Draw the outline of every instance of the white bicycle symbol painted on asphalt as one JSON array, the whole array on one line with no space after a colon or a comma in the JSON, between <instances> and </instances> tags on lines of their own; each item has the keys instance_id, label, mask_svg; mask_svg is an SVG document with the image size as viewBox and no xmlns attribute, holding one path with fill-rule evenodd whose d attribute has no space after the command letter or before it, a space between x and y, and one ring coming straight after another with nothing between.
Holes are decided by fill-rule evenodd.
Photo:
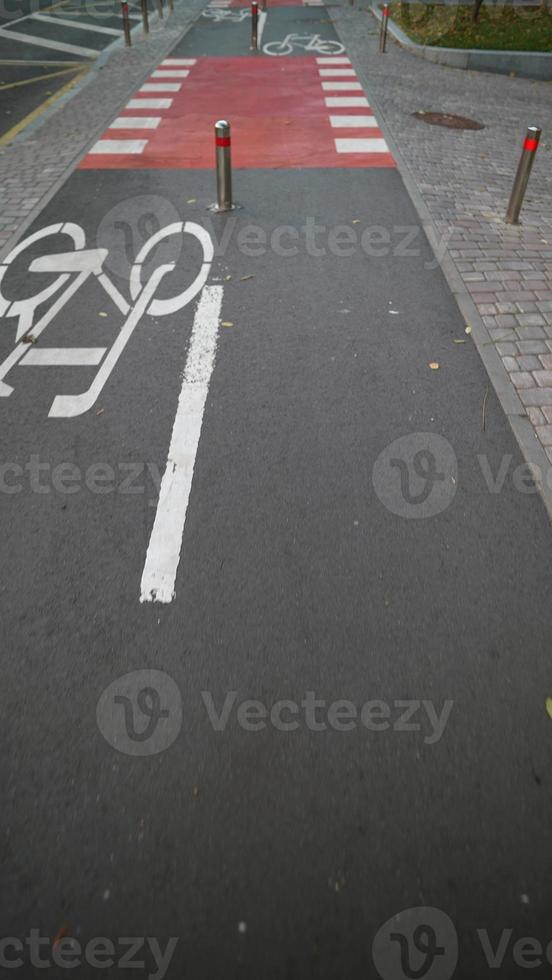
<instances>
[{"instance_id":1,"label":"white bicycle symbol painted on asphalt","mask_svg":"<svg viewBox=\"0 0 552 980\"><path fill-rule=\"evenodd\" d=\"M316 34L312 35L289 34L281 41L273 41L268 43L263 46L263 52L268 55L279 56L292 54L295 47L310 52L315 52L322 55L336 55L344 53L345 49L340 42L332 40L327 40Z\"/></svg>"},{"instance_id":2,"label":"white bicycle symbol painted on asphalt","mask_svg":"<svg viewBox=\"0 0 552 980\"><path fill-rule=\"evenodd\" d=\"M129 283L130 303L102 269L109 252L104 248L86 249L85 233L79 225L70 222L51 225L22 240L0 265L0 317L18 317L14 349L0 366L0 397L9 397L15 390L3 380L18 362L46 366L100 366L89 388L78 395L56 395L49 412L49 417L76 417L89 410L95 403L134 330L144 315L160 317L177 312L190 303L205 285L212 262L214 250L210 235L199 225L190 221L173 223L159 230L142 247L131 269ZM124 322L112 347L80 348L43 348L21 342L30 332L34 341L84 284L93 275L125 318ZM155 247L170 236L189 234L199 241L203 254L201 268L192 283L180 293L169 299L155 298L160 284L176 267L176 262L168 262L157 267L146 282L142 283L143 266ZM60 234L67 235L73 240L73 251L47 255L34 259L29 266L29 273L58 273L57 278L39 292L22 300L10 301L2 295L2 283L10 265L29 247L40 240ZM48 310L40 316L36 313L39 306L49 300L54 300Z\"/></svg>"},{"instance_id":3,"label":"white bicycle symbol painted on asphalt","mask_svg":"<svg viewBox=\"0 0 552 980\"><path fill-rule=\"evenodd\" d=\"M202 12L202 16L205 18L214 20L216 22L225 22L240 23L251 16L250 10L246 8L235 10L208 8Z\"/></svg>"}]
</instances>

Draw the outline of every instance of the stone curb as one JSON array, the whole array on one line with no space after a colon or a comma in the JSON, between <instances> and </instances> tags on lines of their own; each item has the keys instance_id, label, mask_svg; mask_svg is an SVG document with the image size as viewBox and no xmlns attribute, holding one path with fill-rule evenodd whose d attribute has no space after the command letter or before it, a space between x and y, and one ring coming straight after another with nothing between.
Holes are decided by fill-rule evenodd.
<instances>
[{"instance_id":1,"label":"stone curb","mask_svg":"<svg viewBox=\"0 0 552 980\"><path fill-rule=\"evenodd\" d=\"M546 81L552 80L552 54L544 52L498 51L479 49L462 49L423 45L415 42L389 18L388 27L389 32L401 46L413 54L431 62L465 70L476 70L509 75L513 73L520 77ZM373 0L370 10L379 23L382 18L382 14L375 0Z\"/></svg>"},{"instance_id":2,"label":"stone curb","mask_svg":"<svg viewBox=\"0 0 552 980\"><path fill-rule=\"evenodd\" d=\"M440 237L438 229L419 190L415 179L393 136L377 99L373 98L365 69L352 56L351 61L367 95L377 117L379 126L394 157L403 182L420 219L421 224L431 249L464 318L471 328L471 335L497 397L508 420L523 456L535 475L535 482L552 524L552 486L546 482L547 473L552 476L552 466L537 436L483 321L471 296L457 270L451 257L446 253L440 257L435 246ZM337 33L345 44L340 29L340 25L337 20L334 24Z\"/></svg>"}]
</instances>

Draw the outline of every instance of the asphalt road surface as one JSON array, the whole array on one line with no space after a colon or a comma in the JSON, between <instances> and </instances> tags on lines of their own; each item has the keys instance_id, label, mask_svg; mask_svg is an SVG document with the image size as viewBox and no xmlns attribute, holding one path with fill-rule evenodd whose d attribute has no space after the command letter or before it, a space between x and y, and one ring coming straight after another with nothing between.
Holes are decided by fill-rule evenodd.
<instances>
[{"instance_id":1,"label":"asphalt road surface","mask_svg":"<svg viewBox=\"0 0 552 980\"><path fill-rule=\"evenodd\" d=\"M203 17L153 79L121 116L135 121L109 130L26 235L50 228L2 267L0 406L3 415L2 572L3 884L0 901L2 953L24 977L67 974L54 958L82 954L75 975L183 978L467 978L524 976L518 939L550 942L550 720L544 708L550 669L552 552L545 508L530 486L514 439L369 106L327 100L366 100L345 59L323 45L337 40L324 8L270 9L262 43L292 43L291 57L249 53L249 24ZM231 118L236 210L214 215L213 121ZM149 937L133 953L126 937ZM544 957L532 975L550 975Z\"/></svg>"}]
</instances>

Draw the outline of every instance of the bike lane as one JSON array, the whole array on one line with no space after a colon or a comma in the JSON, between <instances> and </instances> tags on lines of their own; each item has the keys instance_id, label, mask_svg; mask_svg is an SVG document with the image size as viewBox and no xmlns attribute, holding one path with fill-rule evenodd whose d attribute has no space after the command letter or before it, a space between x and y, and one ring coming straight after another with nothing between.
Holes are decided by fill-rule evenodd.
<instances>
[{"instance_id":1,"label":"bike lane","mask_svg":"<svg viewBox=\"0 0 552 980\"><path fill-rule=\"evenodd\" d=\"M548 755L545 711L550 546L543 505L511 482L519 454L387 148L339 151L336 139L382 140L366 94L356 88L355 76L321 74L329 68L351 71L344 54L249 55L246 25L203 20L157 72L142 88L102 139L145 143L134 153L93 151L30 230L61 226L2 267L2 361L12 355L17 323L26 351L1 379L14 390L0 399L4 419L3 578L5 759L18 782L5 811L9 831L2 913L3 935L26 936L32 926L52 937L66 922L76 937L180 936L168 976L191 964L197 976L363 976L372 974L371 942L381 922L411 906L433 906L450 914L461 937L460 977L485 966L474 937L478 927L546 938L546 875L540 856L551 836L540 798ZM166 752L144 757L117 753L98 731L95 708L103 690L123 673L148 668L172 675L182 698L182 727ZM247 697L269 706L286 698L287 725L309 690L327 703L379 701L371 728L317 722L249 730L234 710ZM233 124L236 211L213 216L212 122L227 115ZM325 10L271 9L263 44L307 33L334 40ZM75 288L79 274L83 281L40 332L55 293L29 316L29 306L9 307L64 276L58 292ZM59 399L87 391L122 335L127 342L92 404L80 414ZM439 739L420 706L413 731L398 720L408 699L431 703L446 723ZM209 692L219 714L229 692L237 692L227 724L212 725L200 692ZM208 233L215 250L202 293L181 301L211 256L198 228ZM490 492L483 474L496 474L506 458L511 462L500 493ZM125 744L121 710L114 704L107 734ZM359 116L360 126L334 127L331 115ZM159 118L138 132L119 120ZM171 265L151 295L145 293L159 267ZM334 99L364 99L369 105L327 105ZM501 975L517 975L509 959Z\"/></svg>"}]
</instances>

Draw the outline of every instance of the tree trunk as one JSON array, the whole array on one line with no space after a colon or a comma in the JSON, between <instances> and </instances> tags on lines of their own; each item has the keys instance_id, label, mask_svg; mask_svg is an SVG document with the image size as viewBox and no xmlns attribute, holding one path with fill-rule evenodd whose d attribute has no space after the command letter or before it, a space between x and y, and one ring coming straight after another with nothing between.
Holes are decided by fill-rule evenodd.
<instances>
[{"instance_id":1,"label":"tree trunk","mask_svg":"<svg viewBox=\"0 0 552 980\"><path fill-rule=\"evenodd\" d=\"M484 0L474 0L472 11L472 19L474 23L478 22L480 10Z\"/></svg>"}]
</instances>

